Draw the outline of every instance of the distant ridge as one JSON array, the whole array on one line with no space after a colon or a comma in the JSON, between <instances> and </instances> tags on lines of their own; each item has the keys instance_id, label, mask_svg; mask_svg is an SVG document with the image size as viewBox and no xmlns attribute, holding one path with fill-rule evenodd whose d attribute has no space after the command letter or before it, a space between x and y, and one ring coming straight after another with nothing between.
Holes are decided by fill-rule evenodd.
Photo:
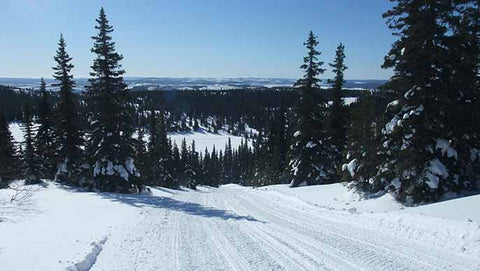
<instances>
[{"instance_id":1,"label":"distant ridge","mask_svg":"<svg viewBox=\"0 0 480 271\"><path fill-rule=\"evenodd\" d=\"M223 90L249 88L262 88L285 87L291 87L297 79L279 78L213 78L173 77L125 77L125 81L130 89L135 90L186 90L190 89L201 90ZM38 89L40 80L36 78L0 78L0 85L8 85L23 88L29 88ZM354 89L374 89L384 84L387 80L346 80L345 88ZM84 91L88 82L88 78L76 78L76 91ZM48 85L53 84L53 79L45 79ZM326 80L323 80L322 86L327 87ZM49 86L53 91L55 88Z\"/></svg>"}]
</instances>

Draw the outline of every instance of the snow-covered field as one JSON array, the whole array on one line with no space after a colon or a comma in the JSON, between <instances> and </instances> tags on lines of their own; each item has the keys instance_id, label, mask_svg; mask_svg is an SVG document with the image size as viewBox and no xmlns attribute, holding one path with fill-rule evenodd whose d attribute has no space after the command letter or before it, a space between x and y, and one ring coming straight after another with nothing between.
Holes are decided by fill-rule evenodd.
<instances>
[{"instance_id":1,"label":"snow-covered field","mask_svg":"<svg viewBox=\"0 0 480 271\"><path fill-rule=\"evenodd\" d=\"M269 186L255 189L236 185L225 185L219 188L200 187L198 191L184 190L152 189L152 195L124 195L118 194L76 192L47 181L44 186L34 186L17 202L8 202L13 190L0 190L0 254L0 270L242 270L480 270L480 195L418 207L403 207L386 194L364 200L340 184L305 187L291 189L284 185Z\"/></svg>"},{"instance_id":2,"label":"snow-covered field","mask_svg":"<svg viewBox=\"0 0 480 271\"><path fill-rule=\"evenodd\" d=\"M237 149L240 145L242 140L245 141L247 140L241 136L234 136L225 132L221 130L217 133L211 133L201 130L201 131L185 133L169 133L169 137L178 145L179 149L184 138L189 147L195 140L196 150L202 153L205 151L206 147L210 153L213 149L214 146L218 154L220 150L224 151L225 146L230 138L233 149ZM12 134L13 138L15 142L20 143L24 141L24 134L22 129L22 125L18 123L10 123L9 128ZM256 130L252 129L247 126L248 131L252 130L253 134L258 132ZM148 135L145 135L144 141L148 141ZM248 143L251 147L251 140L248 140Z\"/></svg>"},{"instance_id":3,"label":"snow-covered field","mask_svg":"<svg viewBox=\"0 0 480 271\"><path fill-rule=\"evenodd\" d=\"M180 133L169 133L170 139L174 142L180 147L184 138L187 144L191 145L193 141L195 141L196 151L203 153L207 147L209 152L212 152L214 146L218 154L219 149L220 150L224 151L226 144L230 138L231 144L233 149L237 149L240 145L242 141L246 141L245 137L237 136L233 136L220 130L218 134L214 133L202 132ZM251 146L251 140L248 140L248 141Z\"/></svg>"}]
</instances>

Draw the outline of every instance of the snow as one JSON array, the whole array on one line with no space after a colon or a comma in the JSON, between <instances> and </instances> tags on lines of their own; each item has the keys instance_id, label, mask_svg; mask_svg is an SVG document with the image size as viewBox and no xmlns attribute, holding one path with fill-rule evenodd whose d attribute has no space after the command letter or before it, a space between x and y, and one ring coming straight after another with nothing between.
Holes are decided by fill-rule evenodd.
<instances>
[{"instance_id":1,"label":"snow","mask_svg":"<svg viewBox=\"0 0 480 271\"><path fill-rule=\"evenodd\" d=\"M466 197L418 207L406 207L396 202L390 194L361 195L340 184L325 185L290 188L286 185L276 185L253 189L232 184L217 188L199 187L198 191L152 188L152 195L126 195L110 193L94 193L78 192L47 181L44 185L31 186L33 193L27 200L12 203L8 200L14 192L10 190L0 190L0 257L3 270L245 270L480 270L480 212L474 207L480 205L480 195Z\"/></svg>"},{"instance_id":2,"label":"snow","mask_svg":"<svg viewBox=\"0 0 480 271\"><path fill-rule=\"evenodd\" d=\"M24 141L24 134L22 130L22 126L23 127L20 123L10 123L9 125L9 129L12 135L15 142L20 143Z\"/></svg>"},{"instance_id":3,"label":"snow","mask_svg":"<svg viewBox=\"0 0 480 271\"><path fill-rule=\"evenodd\" d=\"M385 125L385 129L384 133L387 134L388 134L392 133L396 126L399 124L400 120L399 121L398 115L396 115Z\"/></svg>"},{"instance_id":4,"label":"snow","mask_svg":"<svg viewBox=\"0 0 480 271\"><path fill-rule=\"evenodd\" d=\"M348 170L349 173L351 177L354 177L356 168L357 166L357 159L353 159L347 164L342 165L342 169L343 171Z\"/></svg>"},{"instance_id":5,"label":"snow","mask_svg":"<svg viewBox=\"0 0 480 271\"><path fill-rule=\"evenodd\" d=\"M311 141L309 141L308 143L307 141L306 148L313 148L317 146L317 144Z\"/></svg>"},{"instance_id":6,"label":"snow","mask_svg":"<svg viewBox=\"0 0 480 271\"><path fill-rule=\"evenodd\" d=\"M449 174L445 166L441 161L436 158L430 161L429 162L429 168L428 166L427 171L426 175L427 179L426 184L432 189L437 189L439 184L439 177L447 178Z\"/></svg>"},{"instance_id":7,"label":"snow","mask_svg":"<svg viewBox=\"0 0 480 271\"><path fill-rule=\"evenodd\" d=\"M393 101L388 104L387 103L387 108L394 107L395 107L399 104L399 100L395 100Z\"/></svg>"},{"instance_id":8,"label":"snow","mask_svg":"<svg viewBox=\"0 0 480 271\"><path fill-rule=\"evenodd\" d=\"M456 150L450 146L450 142L445 139L442 139L440 138L436 140L436 149L440 149L442 154L443 155L447 154L447 157L454 157L457 161L458 159L458 155Z\"/></svg>"},{"instance_id":9,"label":"snow","mask_svg":"<svg viewBox=\"0 0 480 271\"><path fill-rule=\"evenodd\" d=\"M357 102L358 98L359 97L342 97L343 104L349 106L347 105L351 105L353 103ZM329 106L333 104L333 101L328 101L328 103L327 103ZM363 90L361 87L359 90Z\"/></svg>"}]
</instances>

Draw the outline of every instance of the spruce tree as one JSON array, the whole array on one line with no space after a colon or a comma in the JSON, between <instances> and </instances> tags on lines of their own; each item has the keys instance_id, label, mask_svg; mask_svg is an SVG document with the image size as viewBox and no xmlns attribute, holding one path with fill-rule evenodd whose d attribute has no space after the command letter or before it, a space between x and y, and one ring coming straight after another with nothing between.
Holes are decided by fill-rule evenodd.
<instances>
[{"instance_id":1,"label":"spruce tree","mask_svg":"<svg viewBox=\"0 0 480 271\"><path fill-rule=\"evenodd\" d=\"M210 175L210 185L214 187L219 187L220 183L220 174L221 166L219 160L219 156L218 158L217 152L214 145L212 149L211 158Z\"/></svg>"},{"instance_id":2,"label":"spruce tree","mask_svg":"<svg viewBox=\"0 0 480 271\"><path fill-rule=\"evenodd\" d=\"M56 137L56 141L57 171L55 176L55 180L73 185L79 185L82 180L82 140L79 129L79 119L76 101L73 91L75 85L71 71L74 66L71 63L72 59L66 51L66 43L62 35L60 35L57 52L54 58L57 65L53 68L54 72L53 76L57 82L53 85L59 87L59 99L55 113L56 129L55 133Z\"/></svg>"},{"instance_id":3,"label":"spruce tree","mask_svg":"<svg viewBox=\"0 0 480 271\"><path fill-rule=\"evenodd\" d=\"M149 154L147 151L146 145L144 140L145 134L145 129L141 126L137 127L137 138L135 146L136 158L136 168L141 172L147 172L148 166ZM148 177L146 174L142 174L141 178L143 183L147 184Z\"/></svg>"},{"instance_id":4,"label":"spruce tree","mask_svg":"<svg viewBox=\"0 0 480 271\"><path fill-rule=\"evenodd\" d=\"M195 141L193 141L191 147L190 147L187 160L183 163L185 163L185 180L184 184L188 187L192 189L196 189L197 186L199 181L199 156L195 146ZM182 146L183 148L183 143Z\"/></svg>"},{"instance_id":5,"label":"spruce tree","mask_svg":"<svg viewBox=\"0 0 480 271\"><path fill-rule=\"evenodd\" d=\"M35 145L39 158L41 166L41 178L54 178L57 167L56 155L55 136L55 127L53 114L51 106L49 102L49 95L46 89L46 84L43 78L41 78L40 93L38 103L38 130L35 136Z\"/></svg>"},{"instance_id":6,"label":"spruce tree","mask_svg":"<svg viewBox=\"0 0 480 271\"><path fill-rule=\"evenodd\" d=\"M377 192L385 189L385 184L383 179L376 179L383 158L381 142L382 139L383 115L388 98L381 92L365 92L358 98L357 102L351 105L351 112L352 118L347 130L346 163L342 168L345 173L344 180L349 181L353 181L355 186L362 191Z\"/></svg>"},{"instance_id":7,"label":"spruce tree","mask_svg":"<svg viewBox=\"0 0 480 271\"><path fill-rule=\"evenodd\" d=\"M314 34L310 32L307 40L304 44L308 52L301 67L305 73L303 78L298 80L295 85L300 91L300 99L296 107L296 118L298 122L297 130L294 134L293 142L291 149L290 167L292 176L291 186L296 187L302 184L310 185L335 182L335 165L333 161L333 151L328 139L325 117L326 101L320 99L315 93L319 86L320 81L317 76L323 73L322 62L317 60L320 52L316 50L318 43Z\"/></svg>"},{"instance_id":8,"label":"spruce tree","mask_svg":"<svg viewBox=\"0 0 480 271\"><path fill-rule=\"evenodd\" d=\"M110 24L102 7L95 27L98 31L97 35L92 37L94 44L91 50L96 56L93 62L88 96L91 113L90 119L91 135L91 141L90 154L93 160L93 173L95 188L101 191L107 191L127 193L139 192L138 181L140 174L135 167L134 158L134 152L135 140L131 137L134 130L132 117L130 113L128 92L122 76L125 72L119 62L124 58L115 51L115 43L112 39L113 28Z\"/></svg>"},{"instance_id":9,"label":"spruce tree","mask_svg":"<svg viewBox=\"0 0 480 271\"><path fill-rule=\"evenodd\" d=\"M171 169L171 156L170 143L166 132L164 112L160 112L159 117L157 117L153 110L150 115L150 138L148 150L148 164L147 162L148 173L145 174L148 180L148 184L172 188L177 188L178 186L170 171Z\"/></svg>"},{"instance_id":10,"label":"spruce tree","mask_svg":"<svg viewBox=\"0 0 480 271\"><path fill-rule=\"evenodd\" d=\"M19 170L18 160L16 156L16 152L15 147L13 142L13 138L9 129L8 123L4 115L0 112L0 189L8 186L9 182L18 176L18 168Z\"/></svg>"},{"instance_id":11,"label":"spruce tree","mask_svg":"<svg viewBox=\"0 0 480 271\"><path fill-rule=\"evenodd\" d=\"M463 11L455 1L396 1L396 5L384 14L389 26L398 37L385 60L383 68L394 67L394 74L388 85L398 97L387 107L389 119L383 130L384 135L383 142L385 157L380 167L383 171L376 180L389 180L386 189L393 191L399 200L410 202L422 202L438 200L446 191L458 191L463 188L472 189L468 176L470 170L472 151L477 148L470 148L464 138L474 139L478 137L461 118L478 110L469 105L475 97L478 90L473 87L475 76L471 76L472 67L465 69L465 64L475 62L472 58L476 54L468 54L463 44L466 40L456 28L456 23L462 15Z\"/></svg>"},{"instance_id":12,"label":"spruce tree","mask_svg":"<svg viewBox=\"0 0 480 271\"><path fill-rule=\"evenodd\" d=\"M340 154L343 150L345 145L346 121L346 110L345 110L342 98L342 92L344 81L344 72L347 68L345 65L345 55L344 51L345 47L341 42L337 48L334 61L329 64L333 69L331 70L336 76L328 82L333 85L333 98L332 103L330 109L330 128L332 143L335 147L337 152ZM340 156L339 154L336 162L339 164Z\"/></svg>"},{"instance_id":13,"label":"spruce tree","mask_svg":"<svg viewBox=\"0 0 480 271\"><path fill-rule=\"evenodd\" d=\"M25 184L28 185L37 184L41 182L40 175L40 167L33 140L34 128L33 126L31 110L29 106L25 106L23 119L24 117L24 141L23 164L23 175L25 180Z\"/></svg>"}]
</instances>

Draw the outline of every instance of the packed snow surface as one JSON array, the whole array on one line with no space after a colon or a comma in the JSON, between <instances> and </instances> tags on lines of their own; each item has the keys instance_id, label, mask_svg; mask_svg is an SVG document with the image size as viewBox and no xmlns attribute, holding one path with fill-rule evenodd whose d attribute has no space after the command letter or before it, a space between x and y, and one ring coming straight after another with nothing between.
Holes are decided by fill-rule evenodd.
<instances>
[{"instance_id":1,"label":"packed snow surface","mask_svg":"<svg viewBox=\"0 0 480 271\"><path fill-rule=\"evenodd\" d=\"M404 207L387 194L361 196L349 190L341 184L303 187L292 189L285 185L275 185L255 189L231 184L219 188L199 187L198 191L152 188L152 195L128 195L109 193L91 193L74 191L50 182L41 185L28 187L29 195L10 202L13 190L0 190L0 262L2 271L19 270L243 270L480 270L480 213L476 207L480 205L480 195L456 199L418 207Z\"/></svg>"}]
</instances>

